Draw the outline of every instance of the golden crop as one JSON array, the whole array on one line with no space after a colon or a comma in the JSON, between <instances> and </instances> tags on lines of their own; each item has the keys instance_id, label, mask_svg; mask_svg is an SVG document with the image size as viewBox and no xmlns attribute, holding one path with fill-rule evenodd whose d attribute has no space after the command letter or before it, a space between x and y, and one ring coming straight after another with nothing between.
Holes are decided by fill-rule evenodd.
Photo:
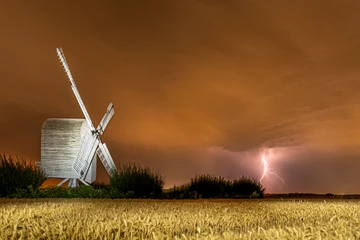
<instances>
[{"instance_id":1,"label":"golden crop","mask_svg":"<svg viewBox=\"0 0 360 240\"><path fill-rule=\"evenodd\" d=\"M0 199L0 239L7 239L360 239L360 202L356 200L311 200L306 201L292 200L283 201L273 200L171 200L127 200L91 199Z\"/></svg>"}]
</instances>

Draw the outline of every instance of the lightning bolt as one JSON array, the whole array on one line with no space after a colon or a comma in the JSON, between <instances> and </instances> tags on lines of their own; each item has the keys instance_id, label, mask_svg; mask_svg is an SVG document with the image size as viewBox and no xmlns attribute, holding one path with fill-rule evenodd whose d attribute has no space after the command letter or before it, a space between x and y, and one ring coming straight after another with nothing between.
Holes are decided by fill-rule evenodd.
<instances>
[{"instance_id":1,"label":"lightning bolt","mask_svg":"<svg viewBox=\"0 0 360 240\"><path fill-rule=\"evenodd\" d=\"M262 159L263 173L261 178L260 181L261 184L263 179L266 175L270 174L274 175L282 181L285 186L285 183L283 179L279 176L278 177L277 173L269 170L269 166L266 158L264 154L262 154Z\"/></svg>"}]
</instances>

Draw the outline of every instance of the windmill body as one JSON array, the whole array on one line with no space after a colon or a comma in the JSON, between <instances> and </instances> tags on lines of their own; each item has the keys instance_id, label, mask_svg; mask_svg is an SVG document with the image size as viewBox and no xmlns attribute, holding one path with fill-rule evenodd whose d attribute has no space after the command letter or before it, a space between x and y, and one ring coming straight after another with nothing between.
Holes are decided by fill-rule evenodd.
<instances>
[{"instance_id":1,"label":"windmill body","mask_svg":"<svg viewBox=\"0 0 360 240\"><path fill-rule=\"evenodd\" d=\"M78 179L78 173L73 168L73 164L76 158L80 148L83 136L90 130L85 119L50 118L43 123L41 135L41 166L45 171L49 178L62 178L70 180L71 183L77 185L72 179ZM96 179L96 157L95 155L85 181L87 183L93 183Z\"/></svg>"},{"instance_id":2,"label":"windmill body","mask_svg":"<svg viewBox=\"0 0 360 240\"><path fill-rule=\"evenodd\" d=\"M41 143L41 166L49 178L60 178L65 179L58 185L60 186L69 180L68 187L78 187L78 180L87 185L96 180L96 161L98 155L108 174L110 175L117 170L106 144L102 143L100 138L114 113L114 108L112 103L110 103L105 114L96 130L93 124L78 91L61 48L57 48L57 53L71 84L71 87L85 117L84 119L51 118L46 120L42 126Z\"/></svg>"}]
</instances>

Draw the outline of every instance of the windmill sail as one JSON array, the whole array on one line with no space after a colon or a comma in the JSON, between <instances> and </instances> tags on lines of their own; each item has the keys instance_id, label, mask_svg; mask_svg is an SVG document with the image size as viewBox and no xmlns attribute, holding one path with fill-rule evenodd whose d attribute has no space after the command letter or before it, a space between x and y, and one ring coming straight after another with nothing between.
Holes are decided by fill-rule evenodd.
<instances>
[{"instance_id":1,"label":"windmill sail","mask_svg":"<svg viewBox=\"0 0 360 240\"><path fill-rule=\"evenodd\" d=\"M98 147L96 151L103 165L110 176L112 175L115 170L116 172L116 167L112 158L106 146L106 144L99 143Z\"/></svg>"},{"instance_id":2,"label":"windmill sail","mask_svg":"<svg viewBox=\"0 0 360 240\"><path fill-rule=\"evenodd\" d=\"M111 103L110 103L107 109L107 111L101 121L98 127L97 126L97 130L100 134L104 134L103 133L110 120L114 114L115 113L113 104Z\"/></svg>"},{"instance_id":3,"label":"windmill sail","mask_svg":"<svg viewBox=\"0 0 360 240\"><path fill-rule=\"evenodd\" d=\"M73 165L74 170L78 173L83 180L86 176L87 171L91 163L92 157L94 156L98 142L96 136L92 135L92 133L90 132L86 134L85 135L83 139L78 153Z\"/></svg>"},{"instance_id":4,"label":"windmill sail","mask_svg":"<svg viewBox=\"0 0 360 240\"><path fill-rule=\"evenodd\" d=\"M93 125L89 115L87 111L79 93L75 84L75 82L73 78L69 68L64 54L61 48L57 48L57 53L60 60L66 73L68 78L71 83L71 87L79 104L82 111L86 119L91 130L92 131L96 130L95 129Z\"/></svg>"}]
</instances>

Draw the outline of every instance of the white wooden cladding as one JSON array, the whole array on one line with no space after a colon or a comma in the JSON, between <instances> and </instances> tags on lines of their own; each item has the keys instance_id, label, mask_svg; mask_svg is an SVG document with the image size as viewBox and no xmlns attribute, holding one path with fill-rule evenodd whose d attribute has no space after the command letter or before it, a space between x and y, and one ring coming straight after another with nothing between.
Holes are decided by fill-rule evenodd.
<instances>
[{"instance_id":1,"label":"white wooden cladding","mask_svg":"<svg viewBox=\"0 0 360 240\"><path fill-rule=\"evenodd\" d=\"M91 132L85 119L56 119L52 118L45 121L42 127L41 140L41 166L44 170L49 178L79 178L79 174L72 168L81 146L82 139L87 133ZM96 156L94 153L94 160L91 165L85 180L91 184L96 178Z\"/></svg>"}]
</instances>

